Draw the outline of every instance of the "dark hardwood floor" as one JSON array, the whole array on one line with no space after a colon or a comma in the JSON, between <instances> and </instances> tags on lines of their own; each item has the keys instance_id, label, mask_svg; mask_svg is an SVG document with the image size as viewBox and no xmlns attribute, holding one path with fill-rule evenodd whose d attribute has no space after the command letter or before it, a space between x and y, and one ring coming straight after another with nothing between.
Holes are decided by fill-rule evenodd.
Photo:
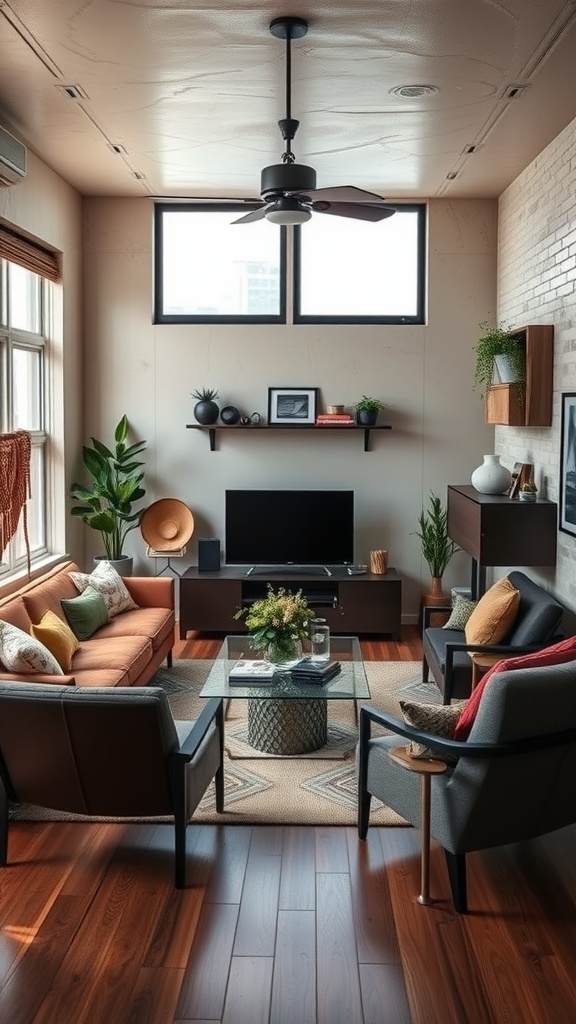
<instances>
[{"instance_id":1,"label":"dark hardwood floor","mask_svg":"<svg viewBox=\"0 0 576 1024\"><path fill-rule=\"evenodd\" d=\"M469 915L459 917L452 908L442 849L433 846L431 864L432 907L421 907L414 899L419 887L419 835L411 828L372 828L365 843L359 841L354 828L206 825L189 828L189 888L178 893L172 886L172 827L153 824L13 823L9 834L9 867L0 871L0 1023L8 1024L384 1024L563 1024L576 1018L576 829L569 828L537 840L469 856ZM369 641L362 643L365 659L418 660L421 653L416 627L404 629L401 643ZM210 658L218 648L218 638L195 638L176 643L175 656Z\"/></svg>"}]
</instances>

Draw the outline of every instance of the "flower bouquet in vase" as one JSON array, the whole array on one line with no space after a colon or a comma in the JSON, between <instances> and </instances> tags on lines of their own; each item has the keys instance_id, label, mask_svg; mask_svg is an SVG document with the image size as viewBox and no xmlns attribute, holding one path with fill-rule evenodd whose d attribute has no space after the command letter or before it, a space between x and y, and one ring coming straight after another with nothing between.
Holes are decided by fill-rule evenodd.
<instances>
[{"instance_id":1,"label":"flower bouquet in vase","mask_svg":"<svg viewBox=\"0 0 576 1024\"><path fill-rule=\"evenodd\" d=\"M244 617L249 633L249 642L252 649L261 652L262 657L276 664L280 665L297 660L302 655L302 641L309 637L309 623L316 616L299 589L296 594L281 587L277 591L268 583L268 591L265 597L255 600L249 608L241 608L234 615L235 620Z\"/></svg>"}]
</instances>

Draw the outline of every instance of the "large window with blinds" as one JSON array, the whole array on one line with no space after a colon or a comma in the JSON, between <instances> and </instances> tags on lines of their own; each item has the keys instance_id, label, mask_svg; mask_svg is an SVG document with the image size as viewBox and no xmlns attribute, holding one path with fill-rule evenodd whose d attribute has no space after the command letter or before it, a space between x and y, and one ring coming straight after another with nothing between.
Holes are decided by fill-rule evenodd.
<instances>
[{"instance_id":1,"label":"large window with blinds","mask_svg":"<svg viewBox=\"0 0 576 1024\"><path fill-rule=\"evenodd\" d=\"M47 414L48 315L50 296L50 281L58 280L59 269L56 255L0 227L0 434L24 429L30 434L31 446L30 473L30 496L26 504L26 517L21 513L18 529L0 554L0 578L25 567L27 562L26 527L31 560L41 556L47 551L47 485L49 480Z\"/></svg>"}]
</instances>

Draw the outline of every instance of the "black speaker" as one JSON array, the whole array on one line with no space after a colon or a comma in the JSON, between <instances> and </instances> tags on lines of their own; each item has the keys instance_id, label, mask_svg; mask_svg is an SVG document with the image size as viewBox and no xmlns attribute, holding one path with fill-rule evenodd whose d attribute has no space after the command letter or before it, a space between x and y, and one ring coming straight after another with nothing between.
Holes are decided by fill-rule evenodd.
<instances>
[{"instance_id":1,"label":"black speaker","mask_svg":"<svg viewBox=\"0 0 576 1024\"><path fill-rule=\"evenodd\" d=\"M198 572L214 572L220 570L220 540L217 538L206 538L198 540Z\"/></svg>"}]
</instances>

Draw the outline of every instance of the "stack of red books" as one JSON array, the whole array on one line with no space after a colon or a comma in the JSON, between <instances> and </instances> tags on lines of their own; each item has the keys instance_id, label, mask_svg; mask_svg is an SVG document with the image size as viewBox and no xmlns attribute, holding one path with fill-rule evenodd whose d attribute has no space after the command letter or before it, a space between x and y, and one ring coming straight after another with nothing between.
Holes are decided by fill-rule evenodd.
<instances>
[{"instance_id":1,"label":"stack of red books","mask_svg":"<svg viewBox=\"0 0 576 1024\"><path fill-rule=\"evenodd\" d=\"M326 426L354 426L355 422L351 414L335 414L328 413L324 414L318 414L314 425L323 427Z\"/></svg>"}]
</instances>

